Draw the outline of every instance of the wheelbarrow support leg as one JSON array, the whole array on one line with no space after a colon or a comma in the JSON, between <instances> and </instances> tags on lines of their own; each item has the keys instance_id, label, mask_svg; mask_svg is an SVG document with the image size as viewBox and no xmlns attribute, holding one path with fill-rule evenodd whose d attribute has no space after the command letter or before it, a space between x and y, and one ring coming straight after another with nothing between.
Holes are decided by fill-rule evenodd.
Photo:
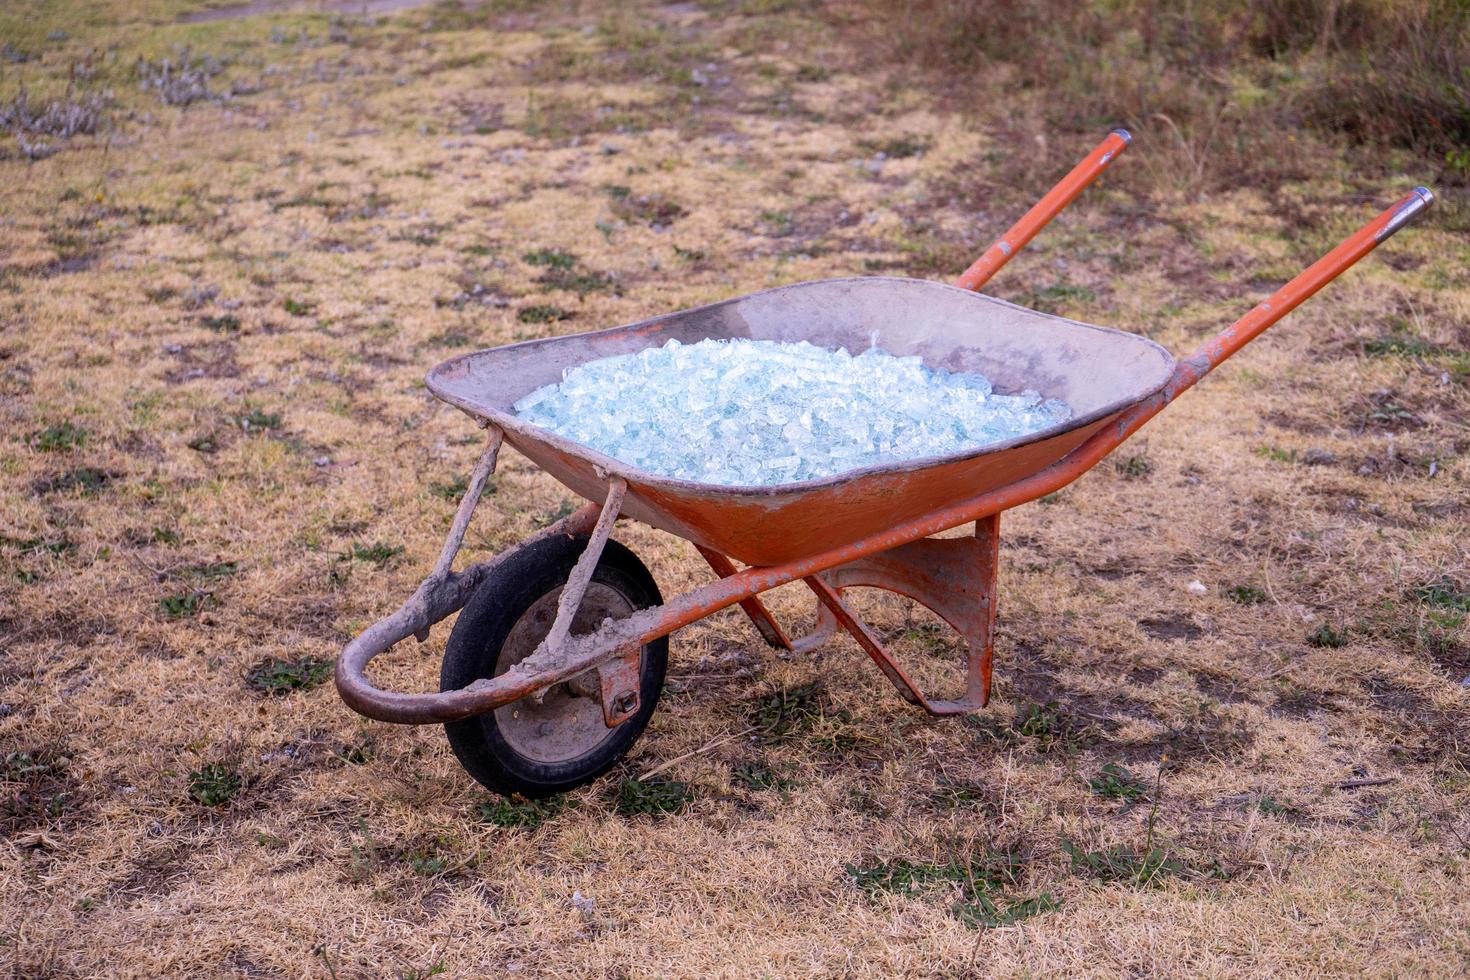
<instances>
[{"instance_id":1,"label":"wheelbarrow support leg","mask_svg":"<svg viewBox=\"0 0 1470 980\"><path fill-rule=\"evenodd\" d=\"M974 538L923 538L805 579L820 601L818 634L838 625L849 631L906 699L934 715L952 715L985 707L990 695L999 535L999 514L977 520ZM914 599L942 618L965 639L968 649L964 696L955 700L931 701L892 658L875 635L840 596L844 589L862 586L879 587Z\"/></svg>"},{"instance_id":2,"label":"wheelbarrow support leg","mask_svg":"<svg viewBox=\"0 0 1470 980\"><path fill-rule=\"evenodd\" d=\"M792 643L769 611L758 598L752 597L739 603L767 644L778 649L792 650ZM698 550L719 577L726 578L738 572L728 557L721 553L696 544Z\"/></svg>"}]
</instances>

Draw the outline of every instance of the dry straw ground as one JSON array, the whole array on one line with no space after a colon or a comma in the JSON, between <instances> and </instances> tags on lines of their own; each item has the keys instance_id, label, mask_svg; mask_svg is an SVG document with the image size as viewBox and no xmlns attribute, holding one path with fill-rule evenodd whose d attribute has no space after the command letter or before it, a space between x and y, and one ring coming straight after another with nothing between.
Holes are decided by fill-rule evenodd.
<instances>
[{"instance_id":1,"label":"dry straw ground","mask_svg":"<svg viewBox=\"0 0 1470 980\"><path fill-rule=\"evenodd\" d=\"M556 808L498 804L465 778L438 732L362 722L320 681L343 640L406 596L431 561L479 442L471 423L428 397L419 379L433 362L478 346L609 325L793 280L871 271L950 276L1097 138L1008 118L1001 88L984 116L874 67L864 35L780 3L420 10L373 16L287 13L193 24L187 3L15 3L0 12L7 155L0 167L0 969L19 975L658 975L1463 974L1470 959L1470 720L1466 477L1470 243L1456 196L1207 380L1081 483L1005 519L996 702L973 719L932 723L904 706L847 641L805 659L774 657L735 613L679 633L667 696L633 759ZM1312 164L1267 186L1203 187L1182 167L1180 133L1144 120L1131 154L992 286L1001 296L1191 348L1425 174L1423 157L1370 153L1305 135ZM568 507L569 494L511 457L470 534L476 555L508 546ZM875 597L872 618L927 679L940 680L959 654L925 617ZM617 535L647 559L668 595L708 574L683 543L630 526ZM394 654L384 679L432 688L447 627ZM757 730L638 784L642 770L755 724ZM810 615L794 594L776 603L791 622Z\"/></svg>"}]
</instances>

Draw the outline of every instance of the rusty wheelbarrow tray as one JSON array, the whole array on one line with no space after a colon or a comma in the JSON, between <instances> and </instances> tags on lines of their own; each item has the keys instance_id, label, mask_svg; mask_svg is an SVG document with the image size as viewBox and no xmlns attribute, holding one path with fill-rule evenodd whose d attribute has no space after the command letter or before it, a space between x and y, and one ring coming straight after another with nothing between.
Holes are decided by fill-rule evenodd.
<instances>
[{"instance_id":1,"label":"rusty wheelbarrow tray","mask_svg":"<svg viewBox=\"0 0 1470 980\"><path fill-rule=\"evenodd\" d=\"M474 352L439 365L428 376L429 389L487 427L489 440L432 573L406 604L347 644L336 666L336 686L351 708L374 719L405 723L445 722L461 762L491 788L543 796L594 778L627 750L636 731L611 755L592 751L619 726L640 730L658 693L668 633L739 603L770 645L799 651L812 649L841 627L853 636L908 701L937 716L975 710L989 701L999 512L1060 489L1101 460L1177 396L1431 205L1434 196L1421 187L1408 194L1187 359L1179 361L1144 337L1031 311L974 292L1127 146L1127 133L1115 131L960 278L956 285L870 276L796 284L608 330ZM663 344L733 337L808 341L823 347L865 348L873 339L894 354L918 354L931 367L983 372L1001 393L1030 388L1073 407L1073 419L1036 433L970 452L863 468L829 478L763 487L710 486L650 474L515 418L512 403L577 363ZM450 567L502 444L508 443L592 503L506 553L456 572ZM371 659L471 603L477 623L496 619L499 595L534 572L527 556L559 547L558 541L577 541L580 557L564 557L554 588L528 598L494 640L503 650L481 664L463 614L446 655L446 689L436 694L380 691L364 673ZM969 645L964 694L953 700L932 700L917 687L843 598L845 588L879 586L919 601L956 629ZM693 541L719 578L666 602L619 597L613 568L638 560L608 539L617 517L631 517ZM818 627L807 637L790 638L759 601L760 593L801 579L818 599ZM481 742L526 758L533 776L507 778L494 762L487 774L474 757ZM930 537L974 520L972 537ZM450 655L481 665L450 671ZM581 733L558 742L560 728Z\"/></svg>"}]
</instances>

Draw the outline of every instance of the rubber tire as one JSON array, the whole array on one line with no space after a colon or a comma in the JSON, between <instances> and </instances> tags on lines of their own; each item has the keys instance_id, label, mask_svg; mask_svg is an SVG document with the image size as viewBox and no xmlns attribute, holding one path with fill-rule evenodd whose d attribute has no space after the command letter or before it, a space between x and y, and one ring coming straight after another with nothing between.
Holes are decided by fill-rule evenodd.
<instances>
[{"instance_id":1,"label":"rubber tire","mask_svg":"<svg viewBox=\"0 0 1470 980\"><path fill-rule=\"evenodd\" d=\"M611 736L580 757L552 764L528 758L517 751L502 737L493 712L445 724L445 734L458 761L477 782L496 793L539 799L563 793L592 781L616 764L642 735L661 695L667 668L668 638L664 636L644 645L638 713L614 729ZM586 536L557 535L523 546L492 571L460 613L447 644L441 670L441 691L461 689L479 679L494 676L501 648L520 617L546 594L564 585L589 540ZM662 596L650 572L631 550L609 539L591 578L616 590L638 610L661 604Z\"/></svg>"}]
</instances>

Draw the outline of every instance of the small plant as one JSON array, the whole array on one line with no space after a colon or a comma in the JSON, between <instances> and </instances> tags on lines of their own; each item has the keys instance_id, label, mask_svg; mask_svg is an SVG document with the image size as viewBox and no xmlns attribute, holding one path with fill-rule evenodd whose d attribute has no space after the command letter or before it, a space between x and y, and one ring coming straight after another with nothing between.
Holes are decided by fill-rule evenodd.
<instances>
[{"instance_id":1,"label":"small plant","mask_svg":"<svg viewBox=\"0 0 1470 980\"><path fill-rule=\"evenodd\" d=\"M204 607L209 597L207 593L196 591L187 591L168 596L159 600L160 609L169 619L181 619L191 617L199 613Z\"/></svg>"},{"instance_id":2,"label":"small plant","mask_svg":"<svg viewBox=\"0 0 1470 980\"><path fill-rule=\"evenodd\" d=\"M1147 886L1163 876L1180 876L1185 870L1183 863L1167 854L1162 848L1150 847L1140 851L1125 845L1119 845L1099 851L1086 851L1065 837L1061 842L1062 849L1070 858L1073 871L1086 874L1099 880L1124 882L1140 887Z\"/></svg>"},{"instance_id":3,"label":"small plant","mask_svg":"<svg viewBox=\"0 0 1470 980\"><path fill-rule=\"evenodd\" d=\"M542 248L525 253L522 257L524 261L530 265L555 270L569 271L577 264L577 258L573 253L560 249L552 249Z\"/></svg>"},{"instance_id":4,"label":"small plant","mask_svg":"<svg viewBox=\"0 0 1470 980\"><path fill-rule=\"evenodd\" d=\"M468 480L464 477L457 477L445 482L430 482L429 492L436 497L454 502L461 500L468 489ZM496 479L492 476L485 483L482 490L481 497L493 495L497 489Z\"/></svg>"},{"instance_id":5,"label":"small plant","mask_svg":"<svg viewBox=\"0 0 1470 980\"><path fill-rule=\"evenodd\" d=\"M1052 285L1034 290L1026 295L1023 300L1023 304L1043 312L1056 313L1069 304L1081 304L1093 301L1096 297L1095 292L1087 287L1065 282L1059 282Z\"/></svg>"},{"instance_id":6,"label":"small plant","mask_svg":"<svg viewBox=\"0 0 1470 980\"><path fill-rule=\"evenodd\" d=\"M1123 881L1141 888L1149 885L1161 876L1180 876L1187 870L1182 862L1169 856L1168 852L1154 843L1157 817L1162 798L1161 791L1162 777L1169 758L1166 754L1161 760L1156 776L1151 806L1147 820L1145 840L1142 849L1138 850L1123 844L1099 851L1085 851L1065 837L1061 842L1062 849L1071 859L1073 870L1084 872L1103 881Z\"/></svg>"},{"instance_id":7,"label":"small plant","mask_svg":"<svg viewBox=\"0 0 1470 980\"><path fill-rule=\"evenodd\" d=\"M823 714L820 702L820 687L815 681L771 693L758 702L750 720L768 736L777 737L785 736L797 730L810 728L819 722Z\"/></svg>"},{"instance_id":8,"label":"small plant","mask_svg":"<svg viewBox=\"0 0 1470 980\"><path fill-rule=\"evenodd\" d=\"M695 798L688 785L680 781L655 779L646 782L633 778L627 778L619 785L613 802L615 811L625 816L634 816L642 814L657 816L678 812Z\"/></svg>"},{"instance_id":9,"label":"small plant","mask_svg":"<svg viewBox=\"0 0 1470 980\"><path fill-rule=\"evenodd\" d=\"M1152 466L1150 462L1144 455L1133 455L1117 459L1114 464L1116 471L1126 479L1139 479L1151 472Z\"/></svg>"},{"instance_id":10,"label":"small plant","mask_svg":"<svg viewBox=\"0 0 1470 980\"><path fill-rule=\"evenodd\" d=\"M81 447L85 442L89 434L87 430L76 426L71 421L65 421L59 424L51 426L33 433L28 437L27 442L30 447L40 452L51 452L68 451Z\"/></svg>"},{"instance_id":11,"label":"small plant","mask_svg":"<svg viewBox=\"0 0 1470 980\"><path fill-rule=\"evenodd\" d=\"M1093 793L1104 798L1132 802L1142 799L1147 795L1148 788L1146 782L1121 765L1111 762L1104 765L1098 775L1089 781L1088 785Z\"/></svg>"},{"instance_id":12,"label":"small plant","mask_svg":"<svg viewBox=\"0 0 1470 980\"><path fill-rule=\"evenodd\" d=\"M223 561L211 563L191 565L181 568L176 574L183 577L205 580L213 580L227 577L236 574L239 568L238 562L230 561Z\"/></svg>"},{"instance_id":13,"label":"small plant","mask_svg":"<svg viewBox=\"0 0 1470 980\"><path fill-rule=\"evenodd\" d=\"M1369 421L1377 422L1387 425L1392 425L1397 423L1412 422L1416 420L1415 414L1407 408L1391 400L1385 400L1379 404L1367 416Z\"/></svg>"},{"instance_id":14,"label":"small plant","mask_svg":"<svg viewBox=\"0 0 1470 980\"><path fill-rule=\"evenodd\" d=\"M1013 731L1020 736L1049 742L1061 734L1065 727L1057 702L1052 701L1044 704L1032 703L1025 706L1017 715L1011 725Z\"/></svg>"},{"instance_id":15,"label":"small plant","mask_svg":"<svg viewBox=\"0 0 1470 980\"><path fill-rule=\"evenodd\" d=\"M515 828L534 829L563 811L567 805L565 797L554 797L544 800L519 801L496 796L480 802L476 808L479 820L504 828Z\"/></svg>"},{"instance_id":16,"label":"small plant","mask_svg":"<svg viewBox=\"0 0 1470 980\"><path fill-rule=\"evenodd\" d=\"M660 194L648 194L615 198L612 204L612 211L619 219L629 222L638 221L655 228L667 226L688 213L682 205Z\"/></svg>"},{"instance_id":17,"label":"small plant","mask_svg":"<svg viewBox=\"0 0 1470 980\"><path fill-rule=\"evenodd\" d=\"M993 805L993 798L985 786L977 783L952 782L942 778L934 791L930 793L929 800L937 808L950 810L971 809L990 809Z\"/></svg>"},{"instance_id":18,"label":"small plant","mask_svg":"<svg viewBox=\"0 0 1470 980\"><path fill-rule=\"evenodd\" d=\"M322 684L330 677L334 668L334 661L308 656L294 661L285 661L273 658L260 662L246 674L246 683L250 688L271 695L282 695L298 690L309 690Z\"/></svg>"},{"instance_id":19,"label":"small plant","mask_svg":"<svg viewBox=\"0 0 1470 980\"><path fill-rule=\"evenodd\" d=\"M0 533L0 546L16 548L22 556L43 552L58 556L76 551L76 545L65 536L49 541L44 538L13 538Z\"/></svg>"},{"instance_id":20,"label":"small plant","mask_svg":"<svg viewBox=\"0 0 1470 980\"><path fill-rule=\"evenodd\" d=\"M457 477L447 482L430 482L429 491L432 495L448 501L456 501L462 498L468 488L468 480L464 477Z\"/></svg>"},{"instance_id":21,"label":"small plant","mask_svg":"<svg viewBox=\"0 0 1470 980\"><path fill-rule=\"evenodd\" d=\"M1272 446L1261 446L1256 449L1256 454L1262 458L1275 462L1286 464L1294 463L1297 457L1296 450L1285 450Z\"/></svg>"},{"instance_id":22,"label":"small plant","mask_svg":"<svg viewBox=\"0 0 1470 980\"><path fill-rule=\"evenodd\" d=\"M963 924L970 929L1005 927L1026 919L1060 909L1062 903L1048 892L1033 897L1019 900L1001 908L984 893L974 895L974 901L957 903L950 912Z\"/></svg>"},{"instance_id":23,"label":"small plant","mask_svg":"<svg viewBox=\"0 0 1470 980\"><path fill-rule=\"evenodd\" d=\"M279 429L283 423L282 416L278 413L267 413L259 409L252 409L233 418L234 424L246 432Z\"/></svg>"},{"instance_id":24,"label":"small plant","mask_svg":"<svg viewBox=\"0 0 1470 980\"><path fill-rule=\"evenodd\" d=\"M735 768L730 776L734 782L752 791L777 790L783 794L795 786L794 781L782 777L767 766L759 762L746 762Z\"/></svg>"},{"instance_id":25,"label":"small plant","mask_svg":"<svg viewBox=\"0 0 1470 980\"><path fill-rule=\"evenodd\" d=\"M353 542L350 553L353 560L372 563L381 567L395 557L403 553L406 549L401 546L391 546L381 542L370 544L364 544L357 542Z\"/></svg>"},{"instance_id":26,"label":"small plant","mask_svg":"<svg viewBox=\"0 0 1470 980\"><path fill-rule=\"evenodd\" d=\"M198 770L190 773L189 794L195 801L205 806L214 807L222 806L236 796L243 784L242 778L237 772L222 764L210 763Z\"/></svg>"},{"instance_id":27,"label":"small plant","mask_svg":"<svg viewBox=\"0 0 1470 980\"><path fill-rule=\"evenodd\" d=\"M1258 605L1264 603L1267 599L1267 594L1262 590L1252 586L1238 585L1226 590L1226 596L1233 601L1242 605Z\"/></svg>"},{"instance_id":28,"label":"small plant","mask_svg":"<svg viewBox=\"0 0 1470 980\"><path fill-rule=\"evenodd\" d=\"M84 496L92 496L102 491L113 480L113 474L95 467L80 467L36 482L33 486L37 493L59 492L64 493L77 492Z\"/></svg>"},{"instance_id":29,"label":"small plant","mask_svg":"<svg viewBox=\"0 0 1470 980\"><path fill-rule=\"evenodd\" d=\"M409 862L414 873L426 877L431 877L442 873L448 865L446 858L426 852L422 852L410 855Z\"/></svg>"},{"instance_id":30,"label":"small plant","mask_svg":"<svg viewBox=\"0 0 1470 980\"><path fill-rule=\"evenodd\" d=\"M470 346L476 342L474 337L462 332L446 332L430 337L426 342L431 346L448 348Z\"/></svg>"},{"instance_id":31,"label":"small plant","mask_svg":"<svg viewBox=\"0 0 1470 980\"><path fill-rule=\"evenodd\" d=\"M929 621L916 623L904 629L900 635L902 639L915 642L931 650L943 650L948 647L944 627L938 622Z\"/></svg>"},{"instance_id":32,"label":"small plant","mask_svg":"<svg viewBox=\"0 0 1470 980\"><path fill-rule=\"evenodd\" d=\"M865 866L847 864L843 868L852 879L854 886L871 898L881 894L894 894L910 896L920 893L936 883L949 882L956 884L969 881L973 877L970 865L954 862L939 864L913 862L907 859L898 859Z\"/></svg>"},{"instance_id":33,"label":"small plant","mask_svg":"<svg viewBox=\"0 0 1470 980\"><path fill-rule=\"evenodd\" d=\"M55 137L63 140L78 135L90 135L106 127L108 99L97 94L76 99L70 91L67 98L33 105L26 90L23 86L11 101L0 105L0 127L11 131L24 143L22 134ZM33 158L50 154L42 153L38 154L26 153Z\"/></svg>"},{"instance_id":34,"label":"small plant","mask_svg":"<svg viewBox=\"0 0 1470 980\"><path fill-rule=\"evenodd\" d=\"M315 310L315 304L305 301L301 301L291 297L287 297L283 302L283 307L286 312L293 316L305 317L311 315Z\"/></svg>"},{"instance_id":35,"label":"small plant","mask_svg":"<svg viewBox=\"0 0 1470 980\"><path fill-rule=\"evenodd\" d=\"M1348 634L1346 629L1338 629L1327 623L1323 623L1306 637L1309 645L1319 648L1339 648L1345 646L1348 641Z\"/></svg>"},{"instance_id":36,"label":"small plant","mask_svg":"<svg viewBox=\"0 0 1470 980\"><path fill-rule=\"evenodd\" d=\"M564 290L574 293L581 297L593 292L597 292L609 289L613 286L614 282L610 276L599 272L579 271L555 266L547 269L537 280L545 291Z\"/></svg>"},{"instance_id":37,"label":"small plant","mask_svg":"<svg viewBox=\"0 0 1470 980\"><path fill-rule=\"evenodd\" d=\"M778 237L790 236L794 229L794 219L790 212L768 210L761 213L760 218L769 228L772 235Z\"/></svg>"},{"instance_id":38,"label":"small plant","mask_svg":"<svg viewBox=\"0 0 1470 980\"><path fill-rule=\"evenodd\" d=\"M906 136L901 136L879 141L862 140L858 146L870 153L880 153L889 159L903 159L917 156L927 151L930 145L927 140Z\"/></svg>"},{"instance_id":39,"label":"small plant","mask_svg":"<svg viewBox=\"0 0 1470 980\"><path fill-rule=\"evenodd\" d=\"M156 60L140 58L135 65L135 73L141 90L155 92L162 103L169 106L186 106L195 102L211 100L220 96L209 88L209 79L223 71L222 63L208 55L194 57L188 46L175 46L172 58L164 57Z\"/></svg>"},{"instance_id":40,"label":"small plant","mask_svg":"<svg viewBox=\"0 0 1470 980\"><path fill-rule=\"evenodd\" d=\"M1413 590L1413 597L1421 603L1437 608L1462 612L1470 612L1470 590L1462 588L1448 578L1442 578L1433 582L1428 583Z\"/></svg>"},{"instance_id":41,"label":"small plant","mask_svg":"<svg viewBox=\"0 0 1470 980\"><path fill-rule=\"evenodd\" d=\"M352 880L360 882L368 880L380 865L379 849L375 838L364 818L358 817L357 828L362 840L361 844L351 844L351 854L350 875Z\"/></svg>"},{"instance_id":42,"label":"small plant","mask_svg":"<svg viewBox=\"0 0 1470 980\"><path fill-rule=\"evenodd\" d=\"M520 309L517 314L518 320L523 323L550 323L563 321L571 318L573 314L557 306L549 304L534 304Z\"/></svg>"},{"instance_id":43,"label":"small plant","mask_svg":"<svg viewBox=\"0 0 1470 980\"><path fill-rule=\"evenodd\" d=\"M563 499L555 510L546 512L534 518L533 521L537 526L542 528L547 527L571 515L576 509L574 503L567 499Z\"/></svg>"},{"instance_id":44,"label":"small plant","mask_svg":"<svg viewBox=\"0 0 1470 980\"><path fill-rule=\"evenodd\" d=\"M230 333L239 331L241 324L239 317L227 314L218 316L205 316L199 321L201 325L210 330L223 333Z\"/></svg>"},{"instance_id":45,"label":"small plant","mask_svg":"<svg viewBox=\"0 0 1470 980\"><path fill-rule=\"evenodd\" d=\"M336 753L337 757L347 764L352 765L364 765L374 757L376 744L370 735L364 735L356 742L342 746Z\"/></svg>"},{"instance_id":46,"label":"small plant","mask_svg":"<svg viewBox=\"0 0 1470 980\"><path fill-rule=\"evenodd\" d=\"M1278 802L1270 795L1260 797L1256 804L1256 809L1263 814L1270 816L1276 816L1288 814L1294 811L1293 807Z\"/></svg>"},{"instance_id":47,"label":"small plant","mask_svg":"<svg viewBox=\"0 0 1470 980\"><path fill-rule=\"evenodd\" d=\"M939 863L925 863L899 859L862 866L849 864L844 867L856 887L871 899L887 893L913 898L938 890L959 891L960 900L950 907L950 913L969 928L988 928L1006 925L1059 908L1060 904L1049 893L1004 904L996 892L1018 887L1024 874L1025 856L1016 850L991 850L982 855Z\"/></svg>"},{"instance_id":48,"label":"small plant","mask_svg":"<svg viewBox=\"0 0 1470 980\"><path fill-rule=\"evenodd\" d=\"M66 774L69 760L65 748L55 744L28 750L13 751L0 756L0 838L7 838L13 833L33 826L51 824L67 816L70 808L70 792L75 782Z\"/></svg>"},{"instance_id":49,"label":"small plant","mask_svg":"<svg viewBox=\"0 0 1470 980\"><path fill-rule=\"evenodd\" d=\"M1439 348L1434 345L1419 338L1403 334L1392 334L1364 341L1361 347L1364 353L1371 356L1400 356L1414 358L1430 357L1439 353Z\"/></svg>"},{"instance_id":50,"label":"small plant","mask_svg":"<svg viewBox=\"0 0 1470 980\"><path fill-rule=\"evenodd\" d=\"M31 752L11 752L6 755L0 766L0 782L20 782L51 771L56 768L55 764Z\"/></svg>"}]
</instances>

